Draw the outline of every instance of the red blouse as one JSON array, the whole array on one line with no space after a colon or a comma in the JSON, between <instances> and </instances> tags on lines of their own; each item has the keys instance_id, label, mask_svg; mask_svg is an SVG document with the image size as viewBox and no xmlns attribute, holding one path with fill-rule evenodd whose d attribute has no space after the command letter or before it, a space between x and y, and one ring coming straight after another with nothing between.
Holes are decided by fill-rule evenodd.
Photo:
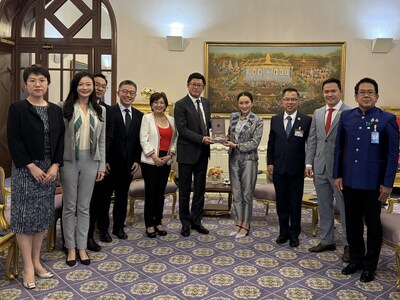
<instances>
[{"instance_id":1,"label":"red blouse","mask_svg":"<svg viewBox=\"0 0 400 300\"><path fill-rule=\"evenodd\" d=\"M160 137L160 144L159 151L168 151L169 149L173 133L173 131L170 125L169 126L165 128L158 126L157 125Z\"/></svg>"}]
</instances>

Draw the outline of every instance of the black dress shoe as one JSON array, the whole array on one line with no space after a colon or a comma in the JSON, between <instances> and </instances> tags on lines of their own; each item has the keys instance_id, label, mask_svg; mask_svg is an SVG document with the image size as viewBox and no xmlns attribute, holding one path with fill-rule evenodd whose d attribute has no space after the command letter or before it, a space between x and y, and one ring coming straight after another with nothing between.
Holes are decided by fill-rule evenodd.
<instances>
[{"instance_id":1,"label":"black dress shoe","mask_svg":"<svg viewBox=\"0 0 400 300\"><path fill-rule=\"evenodd\" d=\"M155 227L155 232L160 236L166 236L167 235L167 231L163 230L159 230L156 225Z\"/></svg>"},{"instance_id":2,"label":"black dress shoe","mask_svg":"<svg viewBox=\"0 0 400 300\"><path fill-rule=\"evenodd\" d=\"M81 264L85 265L89 265L91 261L91 260L87 252L86 253L88 257L87 259L83 259L80 257L79 250L77 253L77 256Z\"/></svg>"},{"instance_id":3,"label":"black dress shoe","mask_svg":"<svg viewBox=\"0 0 400 300\"><path fill-rule=\"evenodd\" d=\"M288 237L282 236L278 236L277 240L276 238L276 243L278 244L282 244L287 242L289 239Z\"/></svg>"},{"instance_id":4,"label":"black dress shoe","mask_svg":"<svg viewBox=\"0 0 400 300\"><path fill-rule=\"evenodd\" d=\"M373 271L367 270L363 270L363 271L360 277L360 281L366 283L374 280L375 276L375 272Z\"/></svg>"},{"instance_id":5,"label":"black dress shoe","mask_svg":"<svg viewBox=\"0 0 400 300\"><path fill-rule=\"evenodd\" d=\"M289 244L291 247L298 247L299 245L299 239L297 238L291 238Z\"/></svg>"},{"instance_id":6,"label":"black dress shoe","mask_svg":"<svg viewBox=\"0 0 400 300\"><path fill-rule=\"evenodd\" d=\"M204 227L204 226L200 224L201 225L192 225L191 228L202 234L209 234L209 230Z\"/></svg>"},{"instance_id":7,"label":"black dress shoe","mask_svg":"<svg viewBox=\"0 0 400 300\"><path fill-rule=\"evenodd\" d=\"M317 252L332 251L336 250L336 245L335 243L331 244L324 244L320 243L316 246L312 247L308 249L311 252Z\"/></svg>"},{"instance_id":8,"label":"black dress shoe","mask_svg":"<svg viewBox=\"0 0 400 300\"><path fill-rule=\"evenodd\" d=\"M182 226L181 233L182 236L186 237L190 236L190 227L188 226Z\"/></svg>"},{"instance_id":9,"label":"black dress shoe","mask_svg":"<svg viewBox=\"0 0 400 300\"><path fill-rule=\"evenodd\" d=\"M102 242L106 243L110 243L112 242L112 238L111 237L107 231L101 231L99 234L99 240Z\"/></svg>"},{"instance_id":10,"label":"black dress shoe","mask_svg":"<svg viewBox=\"0 0 400 300\"><path fill-rule=\"evenodd\" d=\"M114 229L112 232L112 234L116 235L118 238L119 239L127 239L128 236L127 235L124 231L123 228L119 228L121 229Z\"/></svg>"},{"instance_id":11,"label":"black dress shoe","mask_svg":"<svg viewBox=\"0 0 400 300\"><path fill-rule=\"evenodd\" d=\"M68 249L67 249L66 264L71 267L73 267L76 263L76 257L75 255L75 259L70 259L69 261L68 256Z\"/></svg>"},{"instance_id":12,"label":"black dress shoe","mask_svg":"<svg viewBox=\"0 0 400 300\"><path fill-rule=\"evenodd\" d=\"M349 275L353 274L358 270L362 270L363 268L363 266L362 265L352 264L354 263L349 263L346 267L342 269L341 273L345 275Z\"/></svg>"},{"instance_id":13,"label":"black dress shoe","mask_svg":"<svg viewBox=\"0 0 400 300\"><path fill-rule=\"evenodd\" d=\"M342 259L342 261L346 263L349 263L350 262L349 247L350 246L346 246L345 245L343 254Z\"/></svg>"},{"instance_id":14,"label":"black dress shoe","mask_svg":"<svg viewBox=\"0 0 400 300\"><path fill-rule=\"evenodd\" d=\"M101 246L98 244L97 244L93 238L89 238L87 242L87 249L91 251L98 252L101 250Z\"/></svg>"}]
</instances>

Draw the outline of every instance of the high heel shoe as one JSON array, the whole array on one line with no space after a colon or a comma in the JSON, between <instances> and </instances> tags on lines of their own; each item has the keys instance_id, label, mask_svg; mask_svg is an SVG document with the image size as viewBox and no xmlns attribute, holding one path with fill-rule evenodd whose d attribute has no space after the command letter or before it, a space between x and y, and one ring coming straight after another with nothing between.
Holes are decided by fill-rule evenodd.
<instances>
[{"instance_id":1,"label":"high heel shoe","mask_svg":"<svg viewBox=\"0 0 400 300\"><path fill-rule=\"evenodd\" d=\"M248 231L245 233L237 233L235 237L236 239L246 237L244 236L248 236L250 229L250 225L249 228L242 227L241 229Z\"/></svg>"},{"instance_id":2,"label":"high heel shoe","mask_svg":"<svg viewBox=\"0 0 400 300\"><path fill-rule=\"evenodd\" d=\"M54 274L48 271L44 272L46 273L40 274L39 272L35 272L35 273L39 278L46 279L53 278Z\"/></svg>"},{"instance_id":3,"label":"high heel shoe","mask_svg":"<svg viewBox=\"0 0 400 300\"><path fill-rule=\"evenodd\" d=\"M77 254L78 254L77 256L81 264L85 265L89 265L91 262L91 260L87 252L88 251L85 251L88 258L87 259L83 259L80 257L80 253L78 250Z\"/></svg>"},{"instance_id":4,"label":"high heel shoe","mask_svg":"<svg viewBox=\"0 0 400 300\"><path fill-rule=\"evenodd\" d=\"M68 258L68 254L67 252L66 263L67 265L71 267L75 266L76 262L76 257L75 255L75 259L73 259L69 260Z\"/></svg>"},{"instance_id":5,"label":"high heel shoe","mask_svg":"<svg viewBox=\"0 0 400 300\"><path fill-rule=\"evenodd\" d=\"M27 283L23 282L22 281L23 286L27 289L35 289L36 287L36 282Z\"/></svg>"},{"instance_id":6,"label":"high heel shoe","mask_svg":"<svg viewBox=\"0 0 400 300\"><path fill-rule=\"evenodd\" d=\"M155 226L155 232L160 236L165 236L167 235L167 231L163 230L159 230L157 226Z\"/></svg>"},{"instance_id":7,"label":"high heel shoe","mask_svg":"<svg viewBox=\"0 0 400 300\"><path fill-rule=\"evenodd\" d=\"M147 237L152 238L156 238L156 231L150 232L147 231L147 228L146 229L146 233ZM148 228L152 228L153 227L148 227ZM155 227L154 230L156 230Z\"/></svg>"},{"instance_id":8,"label":"high heel shoe","mask_svg":"<svg viewBox=\"0 0 400 300\"><path fill-rule=\"evenodd\" d=\"M236 236L238 233L238 231L233 231L228 235L231 236ZM234 225L237 227L239 227L239 232L243 227L239 225Z\"/></svg>"}]
</instances>

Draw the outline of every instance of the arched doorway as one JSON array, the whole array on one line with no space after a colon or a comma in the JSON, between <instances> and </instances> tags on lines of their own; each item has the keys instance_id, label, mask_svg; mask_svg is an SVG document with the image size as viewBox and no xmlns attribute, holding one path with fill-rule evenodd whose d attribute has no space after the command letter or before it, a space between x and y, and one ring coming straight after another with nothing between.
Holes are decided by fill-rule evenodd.
<instances>
[{"instance_id":1,"label":"arched doorway","mask_svg":"<svg viewBox=\"0 0 400 300\"><path fill-rule=\"evenodd\" d=\"M110 89L106 92L105 101L109 103L115 103L116 87L116 20L109 0L0 0L0 142L0 163L5 169L8 175L10 170L10 160L6 140L6 123L9 104L26 96L21 74L24 68L34 63L39 63L49 68L52 79L48 94L48 100L57 103L65 98L68 92L71 79L74 73L81 70L87 70L93 73L103 73L108 78Z\"/></svg>"}]
</instances>

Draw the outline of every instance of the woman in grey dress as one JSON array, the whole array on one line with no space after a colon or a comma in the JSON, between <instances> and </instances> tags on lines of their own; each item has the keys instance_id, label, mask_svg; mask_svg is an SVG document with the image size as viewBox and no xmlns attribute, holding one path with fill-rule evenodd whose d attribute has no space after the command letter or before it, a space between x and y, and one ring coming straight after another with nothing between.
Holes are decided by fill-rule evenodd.
<instances>
[{"instance_id":1,"label":"woman in grey dress","mask_svg":"<svg viewBox=\"0 0 400 300\"><path fill-rule=\"evenodd\" d=\"M54 197L59 166L63 163L64 133L64 124L61 110L57 105L47 102L44 98L50 83L50 74L45 68L39 65L33 65L24 70L23 77L28 94L26 99L14 103L10 106L7 127L8 145L13 162L11 182L11 230L16 233L17 242L21 252L24 266L23 275L23 286L29 289L36 288L35 274L41 278L50 278L54 275L44 268L40 261L40 251L45 232L53 221L54 209Z\"/></svg>"}]
</instances>

